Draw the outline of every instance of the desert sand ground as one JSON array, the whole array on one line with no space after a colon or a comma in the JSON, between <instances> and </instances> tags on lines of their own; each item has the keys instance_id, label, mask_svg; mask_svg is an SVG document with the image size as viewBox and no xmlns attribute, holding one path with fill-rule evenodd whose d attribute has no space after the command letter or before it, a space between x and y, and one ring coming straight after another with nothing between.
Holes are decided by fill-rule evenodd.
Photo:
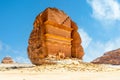
<instances>
[{"instance_id":1,"label":"desert sand ground","mask_svg":"<svg viewBox=\"0 0 120 80\"><path fill-rule=\"evenodd\" d=\"M120 80L120 66L105 65L101 65L100 63L100 65L88 63L79 62L73 61L72 63L62 64L43 65L37 66L30 64L0 64L0 80Z\"/></svg>"},{"instance_id":2,"label":"desert sand ground","mask_svg":"<svg viewBox=\"0 0 120 80\"><path fill-rule=\"evenodd\" d=\"M41 73L43 72L39 73L22 73L14 72L10 71L12 72L0 72L0 80L120 80L120 72L114 71L116 72L45 72Z\"/></svg>"}]
</instances>

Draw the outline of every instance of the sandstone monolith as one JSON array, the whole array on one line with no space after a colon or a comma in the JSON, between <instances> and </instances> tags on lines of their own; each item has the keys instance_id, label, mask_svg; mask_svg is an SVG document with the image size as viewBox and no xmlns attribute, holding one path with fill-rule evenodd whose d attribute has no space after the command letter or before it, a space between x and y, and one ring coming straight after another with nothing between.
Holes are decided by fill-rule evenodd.
<instances>
[{"instance_id":1,"label":"sandstone monolith","mask_svg":"<svg viewBox=\"0 0 120 80\"><path fill-rule=\"evenodd\" d=\"M42 64L47 61L44 60L50 58L48 57L57 58L55 59L60 58L77 58L82 59L82 58L84 54L83 47L82 49L81 42L82 42L79 33L77 32L78 28L77 25L71 19L71 18L62 11L55 8L47 8L47 9L39 14L36 18L34 23L34 27L30 35L28 49L28 55L32 63L37 65Z\"/></svg>"}]
</instances>

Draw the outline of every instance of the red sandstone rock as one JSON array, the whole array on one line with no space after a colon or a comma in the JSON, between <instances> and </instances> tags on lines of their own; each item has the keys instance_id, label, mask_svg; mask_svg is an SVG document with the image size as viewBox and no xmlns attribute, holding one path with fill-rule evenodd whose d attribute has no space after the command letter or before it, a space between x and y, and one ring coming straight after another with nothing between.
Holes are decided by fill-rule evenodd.
<instances>
[{"instance_id":1,"label":"red sandstone rock","mask_svg":"<svg viewBox=\"0 0 120 80\"><path fill-rule=\"evenodd\" d=\"M71 54L72 52L71 56L74 58L78 58L82 59L82 58L84 54L83 52L84 52L82 47L81 44L82 41L81 40L79 33L77 32L78 28L76 24L72 21L71 20L73 30L71 35L72 39L73 39L71 43L72 45L72 49Z\"/></svg>"},{"instance_id":2,"label":"red sandstone rock","mask_svg":"<svg viewBox=\"0 0 120 80\"><path fill-rule=\"evenodd\" d=\"M67 16L64 12L59 10L55 8L47 8L46 10L41 13L37 16L35 21L34 23L34 27L31 33L29 40L28 51L28 55L30 59L33 64L42 64L43 61L44 63L45 58L46 58L52 55L60 58L64 58L68 57L70 58L72 57L82 59L82 58L84 54L83 47L82 49L81 42L82 42L79 33L77 32L78 28L77 25L71 20L69 16ZM61 53L63 54L58 54Z\"/></svg>"},{"instance_id":3,"label":"red sandstone rock","mask_svg":"<svg viewBox=\"0 0 120 80\"><path fill-rule=\"evenodd\" d=\"M116 49L118 50L115 50L107 52L102 56L92 61L92 63L99 64L107 64L120 65L120 49Z\"/></svg>"},{"instance_id":4,"label":"red sandstone rock","mask_svg":"<svg viewBox=\"0 0 120 80\"><path fill-rule=\"evenodd\" d=\"M11 64L14 63L13 59L10 57L7 57L3 58L3 59L1 63L7 64Z\"/></svg>"}]
</instances>

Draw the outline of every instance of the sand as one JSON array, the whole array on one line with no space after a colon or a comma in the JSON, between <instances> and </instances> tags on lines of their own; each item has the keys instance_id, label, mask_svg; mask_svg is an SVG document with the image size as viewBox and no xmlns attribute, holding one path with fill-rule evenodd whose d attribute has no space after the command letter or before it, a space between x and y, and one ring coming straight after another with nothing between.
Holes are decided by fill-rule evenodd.
<instances>
[{"instance_id":1,"label":"sand","mask_svg":"<svg viewBox=\"0 0 120 80\"><path fill-rule=\"evenodd\" d=\"M37 66L30 64L0 64L0 80L120 80L120 66L106 65L98 64L100 65L95 64L79 62L80 63L76 62L72 62L74 63L65 64L43 65Z\"/></svg>"},{"instance_id":2,"label":"sand","mask_svg":"<svg viewBox=\"0 0 120 80\"><path fill-rule=\"evenodd\" d=\"M120 73L119 71L111 72L43 72L37 73L39 72L35 73L20 73L16 71L17 72L13 72L11 71L9 72L0 72L0 80L120 80Z\"/></svg>"}]
</instances>

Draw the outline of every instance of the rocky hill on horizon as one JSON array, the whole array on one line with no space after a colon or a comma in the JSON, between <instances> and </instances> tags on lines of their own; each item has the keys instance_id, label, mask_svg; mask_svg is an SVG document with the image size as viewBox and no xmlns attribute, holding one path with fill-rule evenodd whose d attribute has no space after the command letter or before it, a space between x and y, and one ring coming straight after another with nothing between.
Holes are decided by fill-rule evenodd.
<instances>
[{"instance_id":1,"label":"rocky hill on horizon","mask_svg":"<svg viewBox=\"0 0 120 80\"><path fill-rule=\"evenodd\" d=\"M115 50L114 50L104 53L104 55L100 57L99 57L92 61L92 63L99 64L109 64L116 65L120 65L120 48Z\"/></svg>"}]
</instances>

